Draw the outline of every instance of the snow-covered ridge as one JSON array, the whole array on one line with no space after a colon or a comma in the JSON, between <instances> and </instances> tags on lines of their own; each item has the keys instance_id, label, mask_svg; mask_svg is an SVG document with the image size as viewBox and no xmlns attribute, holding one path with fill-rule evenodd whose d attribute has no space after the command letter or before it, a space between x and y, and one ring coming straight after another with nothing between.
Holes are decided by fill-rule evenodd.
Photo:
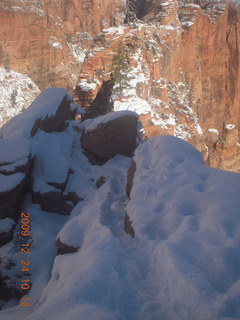
<instances>
[{"instance_id":1,"label":"snow-covered ridge","mask_svg":"<svg viewBox=\"0 0 240 320\"><path fill-rule=\"evenodd\" d=\"M0 93L1 97L0 102L0 126L2 125L14 116L20 113L31 104L34 99L39 93L40 91L30 78L25 75L23 75L14 71L8 70L4 68L0 68Z\"/></svg>"},{"instance_id":2,"label":"snow-covered ridge","mask_svg":"<svg viewBox=\"0 0 240 320\"><path fill-rule=\"evenodd\" d=\"M124 111L114 113L81 123L73 120L69 120L69 126L64 131L51 133L40 130L30 139L25 138L15 151L22 157L28 155L28 148L24 149L24 142L28 142L34 157L32 183L34 191L46 192L55 190L64 184L63 196L71 192L79 199L68 217L44 211L27 194L22 203L22 209L31 214L31 253L27 256L31 263L31 276L32 287L29 295L32 306L26 310L19 306L12 307L16 301L10 301L7 308L0 312L1 320L57 320L61 319L82 320L88 319L95 320L174 320L216 320L240 318L239 299L240 282L239 278L240 204L239 199L240 175L205 167L200 152L183 140L169 136L159 136L143 142L136 150L133 158L118 155L101 166L91 165L80 144L84 127L95 126L110 121L117 115L128 115L133 113ZM22 258L17 243L17 230L13 241L0 249L0 262L9 285L15 284L19 287L24 276L19 276L19 262ZM56 111L56 106L67 93L64 89L55 88L47 90L38 97L28 110L32 117L27 119L30 123L34 122L33 111L43 117ZM66 245L75 247L75 252L56 256L57 250L55 242L58 238ZM127 174L133 159L136 165L129 199L126 195ZM14 145L18 143L13 137L13 144L5 147L6 154L1 155L0 162L11 161ZM134 238L124 232L124 223L127 212L134 232ZM16 124L1 142L1 150L7 138L22 134ZM7 185L22 179L21 172L5 181ZM12 225L10 219L3 219L2 224L8 231ZM100 177L104 183L97 186ZM26 120L23 114L19 116Z\"/></svg>"}]
</instances>

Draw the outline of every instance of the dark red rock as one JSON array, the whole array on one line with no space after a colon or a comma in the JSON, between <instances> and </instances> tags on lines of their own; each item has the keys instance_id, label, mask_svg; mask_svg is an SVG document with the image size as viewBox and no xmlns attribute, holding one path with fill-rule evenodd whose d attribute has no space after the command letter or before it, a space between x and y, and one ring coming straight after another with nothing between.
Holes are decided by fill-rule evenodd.
<instances>
[{"instance_id":1,"label":"dark red rock","mask_svg":"<svg viewBox=\"0 0 240 320\"><path fill-rule=\"evenodd\" d=\"M130 194L133 184L133 182L136 170L136 164L134 160L131 163L131 165L128 170L127 177L126 194L129 199L130 199Z\"/></svg>"},{"instance_id":2,"label":"dark red rock","mask_svg":"<svg viewBox=\"0 0 240 320\"><path fill-rule=\"evenodd\" d=\"M134 115L123 115L115 119L105 123L103 123L93 130L84 131L81 139L81 143L83 148L101 160L106 161L112 158L118 154L126 156L131 157L136 147L136 142L137 128L138 118Z\"/></svg>"},{"instance_id":3,"label":"dark red rock","mask_svg":"<svg viewBox=\"0 0 240 320\"><path fill-rule=\"evenodd\" d=\"M80 197L74 192L69 192L65 197L65 201L71 201L74 205L75 206L79 201L83 201L84 199Z\"/></svg>"},{"instance_id":4,"label":"dark red rock","mask_svg":"<svg viewBox=\"0 0 240 320\"><path fill-rule=\"evenodd\" d=\"M53 116L45 118L46 119L36 119L36 120L31 131L31 136L34 136L37 132L40 129L48 133L55 132L62 132L67 127L66 120L74 120L76 113L76 109L72 109L71 106L71 101L69 100L67 94L63 99L59 106L57 111Z\"/></svg>"},{"instance_id":5,"label":"dark red rock","mask_svg":"<svg viewBox=\"0 0 240 320\"><path fill-rule=\"evenodd\" d=\"M49 212L56 213L60 213L61 209L62 200L62 196L61 192L57 191L52 191L45 194L40 194L42 193L38 192L33 193L32 198L32 199L34 203L38 203L41 207L42 210Z\"/></svg>"},{"instance_id":6,"label":"dark red rock","mask_svg":"<svg viewBox=\"0 0 240 320\"><path fill-rule=\"evenodd\" d=\"M66 216L70 215L74 207L74 205L68 202L65 202L61 208L59 213L62 215L66 215Z\"/></svg>"},{"instance_id":7,"label":"dark red rock","mask_svg":"<svg viewBox=\"0 0 240 320\"><path fill-rule=\"evenodd\" d=\"M33 202L39 204L42 210L53 213L57 213L63 215L69 215L74 207L79 201L83 201L83 199L79 197L73 192L68 193L67 195L63 195L63 190L55 189L55 191L53 191L43 194L39 192L35 192L32 194L32 198Z\"/></svg>"},{"instance_id":8,"label":"dark red rock","mask_svg":"<svg viewBox=\"0 0 240 320\"><path fill-rule=\"evenodd\" d=\"M129 217L127 213L126 212L124 219L124 231L128 234L129 234L133 237L135 236L135 232L132 226L132 224Z\"/></svg>"},{"instance_id":9,"label":"dark red rock","mask_svg":"<svg viewBox=\"0 0 240 320\"><path fill-rule=\"evenodd\" d=\"M104 184L105 184L106 180L106 178L102 176L96 181L96 187L99 188Z\"/></svg>"},{"instance_id":10,"label":"dark red rock","mask_svg":"<svg viewBox=\"0 0 240 320\"><path fill-rule=\"evenodd\" d=\"M102 166L106 161L107 160L101 159L92 153L88 151L85 150L84 153L87 158L88 158L89 162L93 165L97 165Z\"/></svg>"},{"instance_id":11,"label":"dark red rock","mask_svg":"<svg viewBox=\"0 0 240 320\"><path fill-rule=\"evenodd\" d=\"M58 238L55 243L58 248L58 250L57 254L63 255L64 254L76 252L79 248L67 245L61 242L59 238Z\"/></svg>"}]
</instances>

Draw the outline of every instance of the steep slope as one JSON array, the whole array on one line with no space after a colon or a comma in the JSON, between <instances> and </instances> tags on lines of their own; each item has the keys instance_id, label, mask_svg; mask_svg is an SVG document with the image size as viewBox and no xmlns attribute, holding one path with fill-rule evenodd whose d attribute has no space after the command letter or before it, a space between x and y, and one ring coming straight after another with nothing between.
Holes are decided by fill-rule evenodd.
<instances>
[{"instance_id":1,"label":"steep slope","mask_svg":"<svg viewBox=\"0 0 240 320\"><path fill-rule=\"evenodd\" d=\"M239 5L232 1L215 1L211 4L199 1L179 1L171 0L158 5L153 2L146 14L142 17L142 21L132 17L126 26L106 29L98 36L99 41L84 62L76 90L76 100L81 106L90 107L100 89L107 80L112 79L113 85L113 94L111 98L114 103L114 110L131 109L140 114L147 137L162 134L171 134L189 141L203 153L206 162L212 166L228 170L239 171L239 83L239 16L240 12Z\"/></svg>"}]
</instances>

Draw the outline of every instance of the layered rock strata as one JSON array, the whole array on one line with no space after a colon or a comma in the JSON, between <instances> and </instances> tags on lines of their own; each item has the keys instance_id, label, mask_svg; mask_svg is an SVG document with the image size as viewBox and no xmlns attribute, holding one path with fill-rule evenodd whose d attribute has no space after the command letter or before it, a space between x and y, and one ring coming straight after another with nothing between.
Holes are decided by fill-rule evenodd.
<instances>
[{"instance_id":1,"label":"layered rock strata","mask_svg":"<svg viewBox=\"0 0 240 320\"><path fill-rule=\"evenodd\" d=\"M121 110L128 109L139 112L147 137L162 134L170 134L181 138L190 142L201 151L207 164L223 169L240 171L239 134L239 87L240 83L239 62L239 20L240 12L239 5L233 1L214 1L210 3L202 1L178 1L172 0L163 2L159 5L153 1L145 15L139 20L134 20L124 26L106 29L99 35L99 41L83 64L82 71L75 92L75 99L86 108L90 108L104 81L113 80L113 110ZM234 126L234 139L231 130L227 129Z\"/></svg>"}]
</instances>

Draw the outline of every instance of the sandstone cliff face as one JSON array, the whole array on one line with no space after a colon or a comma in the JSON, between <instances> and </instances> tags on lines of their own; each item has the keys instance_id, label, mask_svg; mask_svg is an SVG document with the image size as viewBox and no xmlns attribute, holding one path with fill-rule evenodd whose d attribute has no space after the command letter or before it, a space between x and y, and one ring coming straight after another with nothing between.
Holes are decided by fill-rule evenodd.
<instances>
[{"instance_id":1,"label":"sandstone cliff face","mask_svg":"<svg viewBox=\"0 0 240 320\"><path fill-rule=\"evenodd\" d=\"M239 21L240 9L236 2L228 1L178 1L173 0L160 3L152 1L141 20L135 20L122 27L106 29L98 36L100 40L83 64L82 70L76 90L76 98L82 106L89 108L100 88L106 80L113 79L113 90L114 110L129 109L140 113L147 137L162 134L171 134L187 140L196 146L203 154L206 161L209 165L223 169L240 171L239 137L239 89L240 84L239 67ZM122 79L117 76L118 67L121 71ZM136 11L139 17L145 11ZM131 8L136 8L136 4L133 0Z\"/></svg>"},{"instance_id":2,"label":"sandstone cliff face","mask_svg":"<svg viewBox=\"0 0 240 320\"><path fill-rule=\"evenodd\" d=\"M94 37L104 28L109 27L117 23L122 22L121 14L122 0L96 0L84 1L73 0L69 1L61 0L24 1L14 0L3 0L0 4L0 64L5 67L30 76L33 81L42 89L51 86L64 86L71 90L76 81L76 75L78 75L81 69L81 65L86 55L92 44Z\"/></svg>"}]
</instances>

